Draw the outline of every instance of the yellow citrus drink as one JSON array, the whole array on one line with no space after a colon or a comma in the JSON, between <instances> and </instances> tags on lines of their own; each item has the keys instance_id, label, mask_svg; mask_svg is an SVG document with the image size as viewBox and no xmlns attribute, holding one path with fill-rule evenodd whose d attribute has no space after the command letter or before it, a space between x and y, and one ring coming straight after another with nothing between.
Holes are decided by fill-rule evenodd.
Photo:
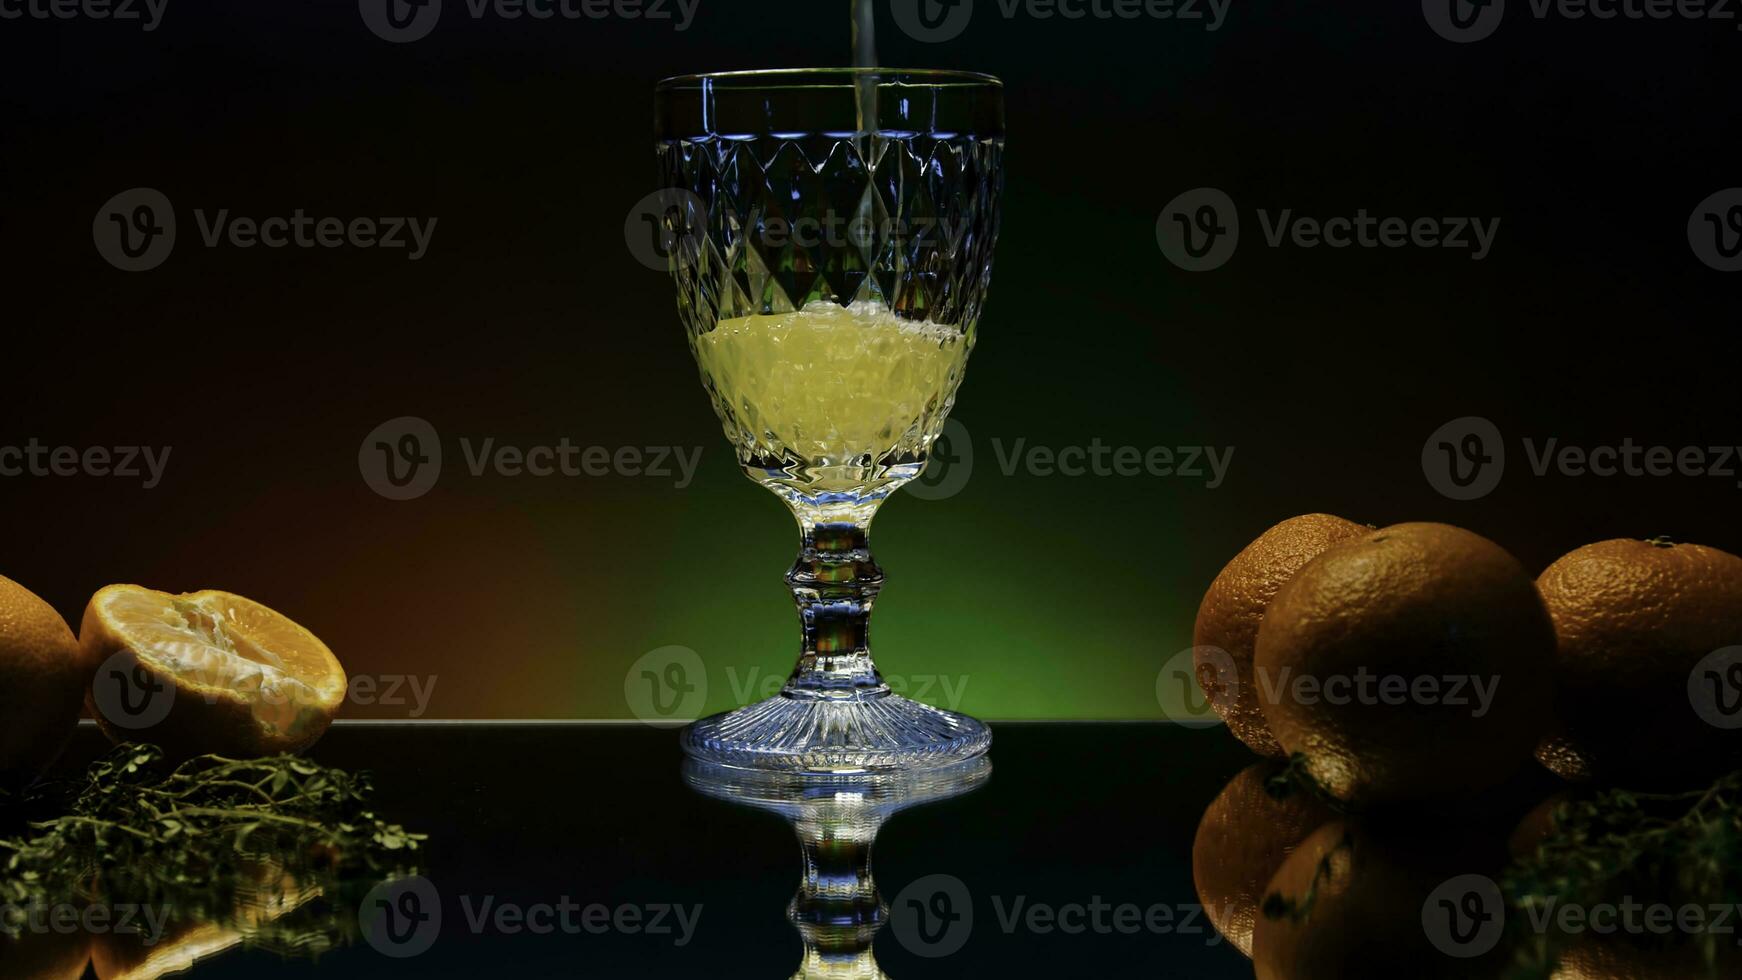
<instances>
[{"instance_id":1,"label":"yellow citrus drink","mask_svg":"<svg viewBox=\"0 0 1742 980\"><path fill-rule=\"evenodd\" d=\"M879 303L859 303L846 307L823 301L796 312L725 319L694 339L695 354L715 407L746 468L755 479L806 492L868 492L916 475L950 410L971 345L959 327L901 319Z\"/></svg>"}]
</instances>

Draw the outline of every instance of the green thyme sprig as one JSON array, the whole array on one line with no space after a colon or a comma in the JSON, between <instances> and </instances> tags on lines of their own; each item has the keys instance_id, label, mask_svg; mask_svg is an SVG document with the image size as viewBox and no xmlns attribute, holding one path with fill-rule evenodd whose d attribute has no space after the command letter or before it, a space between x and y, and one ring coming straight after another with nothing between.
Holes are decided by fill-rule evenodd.
<instances>
[{"instance_id":1,"label":"green thyme sprig","mask_svg":"<svg viewBox=\"0 0 1742 980\"><path fill-rule=\"evenodd\" d=\"M1664 794L1610 790L1565 802L1556 808L1550 832L1529 855L1515 861L1500 882L1517 922L1544 921L1557 906L1617 905L1628 900L1682 907L1735 907L1742 898L1742 773L1733 773L1698 791ZM1531 929L1520 959L1520 977L1548 976L1563 944L1554 933ZM1732 943L1733 937L1708 931L1669 940L1696 944L1709 967L1714 964L1720 940Z\"/></svg>"},{"instance_id":2,"label":"green thyme sprig","mask_svg":"<svg viewBox=\"0 0 1742 980\"><path fill-rule=\"evenodd\" d=\"M0 902L19 907L34 903L89 902L156 904L171 908L178 920L260 925L259 905L300 906L314 895L336 900L349 884L407 871L425 837L379 818L369 806L373 789L368 775L330 768L290 755L244 760L207 755L171 767L155 746L125 744L93 763L80 781L36 791L12 810L12 824L0 830ZM308 948L308 936L291 936L282 945Z\"/></svg>"},{"instance_id":3,"label":"green thyme sprig","mask_svg":"<svg viewBox=\"0 0 1742 980\"><path fill-rule=\"evenodd\" d=\"M1281 800L1302 794L1309 796L1332 812L1341 815L1347 815L1350 809L1348 805L1334 796L1312 777L1308 768L1306 754L1294 752L1283 767L1267 779L1264 787L1267 794L1274 799Z\"/></svg>"}]
</instances>

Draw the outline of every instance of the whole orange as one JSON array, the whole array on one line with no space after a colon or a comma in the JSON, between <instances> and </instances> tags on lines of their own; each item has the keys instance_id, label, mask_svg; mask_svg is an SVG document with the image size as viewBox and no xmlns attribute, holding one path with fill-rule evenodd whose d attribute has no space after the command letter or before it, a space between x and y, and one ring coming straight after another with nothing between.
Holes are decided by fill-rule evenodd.
<instances>
[{"instance_id":1,"label":"whole orange","mask_svg":"<svg viewBox=\"0 0 1742 980\"><path fill-rule=\"evenodd\" d=\"M61 616L45 601L11 580L0 576L0 787L16 789L33 781L56 758L76 726L87 673L77 640Z\"/></svg>"},{"instance_id":2,"label":"whole orange","mask_svg":"<svg viewBox=\"0 0 1742 980\"><path fill-rule=\"evenodd\" d=\"M1279 758L1287 755L1270 730L1259 705L1259 691L1252 671L1258 626L1278 591L1301 567L1333 544L1368 533L1373 529L1332 515L1315 513L1290 518L1270 528L1240 551L1213 580L1201 602L1194 629L1196 675L1210 702L1234 735L1260 755ZM1227 685L1221 675L1231 662L1235 683ZM1214 651L1220 651L1226 658L1217 664Z\"/></svg>"},{"instance_id":3,"label":"whole orange","mask_svg":"<svg viewBox=\"0 0 1742 980\"><path fill-rule=\"evenodd\" d=\"M1335 545L1304 566L1278 593L1260 626L1255 663L1264 714L1283 749L1304 755L1307 772L1339 798L1354 803L1457 798L1492 788L1513 777L1549 724L1554 633L1529 574L1505 550L1477 534L1443 524L1407 522Z\"/></svg>"},{"instance_id":4,"label":"whole orange","mask_svg":"<svg viewBox=\"0 0 1742 980\"><path fill-rule=\"evenodd\" d=\"M1742 558L1711 547L1618 538L1580 547L1552 563L1537 580L1559 639L1555 675L1559 730L1539 747L1538 759L1563 777L1648 786L1697 786L1742 764L1742 690L1735 682L1742 663Z\"/></svg>"}]
</instances>

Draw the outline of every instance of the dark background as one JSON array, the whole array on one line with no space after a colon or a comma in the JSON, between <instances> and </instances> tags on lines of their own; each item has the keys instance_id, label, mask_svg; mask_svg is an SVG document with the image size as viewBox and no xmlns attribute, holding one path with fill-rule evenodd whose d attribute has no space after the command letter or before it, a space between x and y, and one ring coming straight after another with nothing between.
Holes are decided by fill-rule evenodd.
<instances>
[{"instance_id":1,"label":"dark background","mask_svg":"<svg viewBox=\"0 0 1742 980\"><path fill-rule=\"evenodd\" d=\"M0 20L0 325L0 445L173 446L163 485L89 476L0 478L0 571L49 599L75 624L90 592L112 581L243 592L291 614L328 641L353 674L434 676L436 717L625 717L624 672L644 652L673 643L696 649L709 667L709 708L737 702L726 670L784 673L795 638L779 575L794 548L784 510L737 474L686 352L668 278L639 265L623 239L624 216L654 185L651 85L662 76L702 70L840 64L849 56L846 2L704 0L689 31L639 20L473 20L456 0L427 39L390 45L366 29L354 2L230 3L172 0L157 30L108 21ZM1368 522L1448 520L1497 539L1534 571L1574 546L1608 537L1666 535L1742 552L1738 477L1535 477L1521 443L1738 445L1736 278L1698 262L1685 234L1694 205L1739 179L1736 22L1536 19L1517 1L1493 38L1460 46L1433 34L1415 3L1361 6L1236 0L1220 31L1173 20L1008 20L983 0L965 33L942 45L907 38L879 3L883 63L990 71L1007 82L1009 191L993 289L957 414L973 435L974 478L953 498L895 501L878 525L879 555L892 575L878 626L879 663L893 675L947 674L968 686L957 707L989 717L1157 717L1153 680L1165 658L1188 646L1197 599L1222 562L1270 523L1316 509ZM437 216L430 253L413 263L400 251L202 247L193 209L248 215ZM704 447L700 475L682 491L669 479L468 477L459 437L508 443ZM1494 251L1265 248L1256 208L1330 218L1364 208L1377 216L1501 218ZM1002 475L993 448L1028 444L1235 447L1228 480ZM1156 245L1156 216L1177 193L1219 187L1239 203L1245 237L1226 268L1194 275L1170 266ZM357 447L382 421L412 414L441 431L449 467L433 492L411 503L382 499L360 477ZM115 193L152 186L175 203L181 234L168 262L144 274L110 268L92 245L93 215ZM1461 503L1437 493L1420 464L1428 434L1463 415L1491 419L1506 439L1506 476L1488 497Z\"/></svg>"}]
</instances>

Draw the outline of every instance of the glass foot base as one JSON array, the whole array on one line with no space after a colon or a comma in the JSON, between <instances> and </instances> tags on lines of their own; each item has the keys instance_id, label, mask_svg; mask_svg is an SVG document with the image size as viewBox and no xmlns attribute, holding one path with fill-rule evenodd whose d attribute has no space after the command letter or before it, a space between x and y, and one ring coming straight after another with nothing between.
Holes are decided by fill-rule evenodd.
<instances>
[{"instance_id":1,"label":"glass foot base","mask_svg":"<svg viewBox=\"0 0 1742 980\"><path fill-rule=\"evenodd\" d=\"M841 773L941 767L984 754L991 744L991 731L985 724L962 714L939 709L892 694L861 700L810 700L777 696L734 711L699 720L682 731L682 747L691 757L713 764L745 769L825 773Z\"/></svg>"}]
</instances>

